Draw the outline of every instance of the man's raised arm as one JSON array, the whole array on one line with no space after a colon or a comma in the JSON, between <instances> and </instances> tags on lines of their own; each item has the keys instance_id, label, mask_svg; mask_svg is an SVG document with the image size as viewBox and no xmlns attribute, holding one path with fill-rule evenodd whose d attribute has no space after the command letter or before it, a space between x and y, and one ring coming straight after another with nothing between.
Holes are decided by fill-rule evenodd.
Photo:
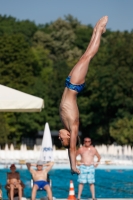
<instances>
[{"instance_id":1,"label":"man's raised arm","mask_svg":"<svg viewBox=\"0 0 133 200\"><path fill-rule=\"evenodd\" d=\"M31 165L31 163L26 163L26 165L29 171L30 171Z\"/></svg>"},{"instance_id":2,"label":"man's raised arm","mask_svg":"<svg viewBox=\"0 0 133 200\"><path fill-rule=\"evenodd\" d=\"M26 163L26 165L28 169L31 173L34 171L36 171L30 166L36 166L36 164L30 163Z\"/></svg>"},{"instance_id":3,"label":"man's raised arm","mask_svg":"<svg viewBox=\"0 0 133 200\"><path fill-rule=\"evenodd\" d=\"M42 165L47 167L43 170L45 170L48 171L46 172L50 171L54 164L54 162L49 162Z\"/></svg>"}]
</instances>

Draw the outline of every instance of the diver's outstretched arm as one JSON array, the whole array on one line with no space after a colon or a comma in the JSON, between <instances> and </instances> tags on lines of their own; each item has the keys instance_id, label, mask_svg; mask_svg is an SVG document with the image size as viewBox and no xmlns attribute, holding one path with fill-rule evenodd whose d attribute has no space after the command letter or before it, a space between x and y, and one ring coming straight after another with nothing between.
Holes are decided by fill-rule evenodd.
<instances>
[{"instance_id":1,"label":"diver's outstretched arm","mask_svg":"<svg viewBox=\"0 0 133 200\"><path fill-rule=\"evenodd\" d=\"M74 174L75 173L79 174L80 172L76 167L76 153L77 151L76 146L78 134L78 126L75 126L75 127L71 133L70 142L70 148L68 150L69 157L71 169L71 173Z\"/></svg>"}]
</instances>

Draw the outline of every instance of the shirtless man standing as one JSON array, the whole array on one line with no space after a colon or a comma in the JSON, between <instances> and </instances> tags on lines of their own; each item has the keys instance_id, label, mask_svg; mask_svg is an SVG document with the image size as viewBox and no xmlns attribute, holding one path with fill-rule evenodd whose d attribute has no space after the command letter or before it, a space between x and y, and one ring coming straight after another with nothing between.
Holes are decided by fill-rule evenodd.
<instances>
[{"instance_id":1,"label":"shirtless man standing","mask_svg":"<svg viewBox=\"0 0 133 200\"><path fill-rule=\"evenodd\" d=\"M93 167L97 167L97 166L100 161L101 157L96 149L91 144L91 139L89 137L85 137L87 138L84 138L84 145L77 150L76 156L80 155L81 156L81 160L80 163L78 163L80 170L80 174L78 176L78 180L79 184L78 189L78 200L80 199L83 188L83 186L85 183L89 183L90 185L90 189L92 197L93 200L95 199L95 190L94 186L95 180L95 168ZM94 157L95 155L98 159L97 162L94 162Z\"/></svg>"},{"instance_id":2,"label":"shirtless man standing","mask_svg":"<svg viewBox=\"0 0 133 200\"><path fill-rule=\"evenodd\" d=\"M34 183L33 182L32 196L31 200L35 200L36 198L36 194L37 190L44 190L42 189L46 190L46 191L48 195L48 199L51 200L52 200L52 193L49 183L47 181L47 173L50 171L54 164L54 162L51 162L44 164L43 163L42 161L38 161L37 164L33 164L27 163L26 164L28 168L28 169L32 175ZM37 170L35 170L30 166L36 166L37 168ZM47 167L43 169L44 165L45 167Z\"/></svg>"},{"instance_id":3,"label":"shirtless man standing","mask_svg":"<svg viewBox=\"0 0 133 200\"><path fill-rule=\"evenodd\" d=\"M10 199L12 200L14 199L14 195L17 193L18 193L19 199L20 200L21 200L22 196L22 191L24 187L24 184L21 182L19 173L17 172L16 171L16 167L13 163L10 167L11 172L9 174L8 172L7 182L6 186L5 186L8 191L9 191Z\"/></svg>"},{"instance_id":4,"label":"shirtless man standing","mask_svg":"<svg viewBox=\"0 0 133 200\"><path fill-rule=\"evenodd\" d=\"M66 86L63 93L60 105L60 109L59 110L62 123L64 127L64 129L59 130L59 138L61 142L64 147L68 148L69 158L70 158L71 170L72 173L78 173L79 175L80 171L76 168L76 147L79 125L79 112L77 104L77 94L82 91L85 85L85 78L87 74L90 61L94 57L98 50L100 45L101 36L106 30L106 26L108 19L106 15L99 20L94 28L91 40L85 52L80 59L76 65L74 66L66 80L65 85Z\"/></svg>"}]
</instances>

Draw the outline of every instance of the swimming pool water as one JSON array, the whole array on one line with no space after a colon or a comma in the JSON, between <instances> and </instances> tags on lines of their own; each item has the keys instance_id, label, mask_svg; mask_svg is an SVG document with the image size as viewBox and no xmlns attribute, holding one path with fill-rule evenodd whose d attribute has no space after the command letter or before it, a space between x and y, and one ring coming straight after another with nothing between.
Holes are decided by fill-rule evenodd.
<instances>
[{"instance_id":1,"label":"swimming pool water","mask_svg":"<svg viewBox=\"0 0 133 200\"><path fill-rule=\"evenodd\" d=\"M128 170L124 169L114 169L96 169L95 177L96 179L95 187L96 193L96 197L99 198L133 198L133 170L129 169ZM75 192L76 197L77 195L78 190L77 175L71 175L70 170L68 169L52 169L49 174L52 181L52 186L53 196L56 198L67 198L69 194L70 179L71 180L72 180L74 184ZM24 194L25 197L30 198L31 196L31 176L28 170L24 169L19 169L20 176L25 185ZM2 187L3 194L3 198L6 200L7 196L5 188L7 172L9 172L9 169L0 169L0 183ZM87 198L91 197L91 196L88 184L85 184L84 187L82 194L82 198ZM46 192L44 191L38 191L37 196L37 198L40 198L46 196Z\"/></svg>"}]
</instances>

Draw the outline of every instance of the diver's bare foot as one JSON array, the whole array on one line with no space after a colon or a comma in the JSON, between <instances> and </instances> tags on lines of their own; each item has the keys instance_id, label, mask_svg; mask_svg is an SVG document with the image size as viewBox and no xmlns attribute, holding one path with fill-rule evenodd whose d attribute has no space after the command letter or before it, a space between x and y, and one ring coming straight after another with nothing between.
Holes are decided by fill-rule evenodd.
<instances>
[{"instance_id":1,"label":"diver's bare foot","mask_svg":"<svg viewBox=\"0 0 133 200\"><path fill-rule=\"evenodd\" d=\"M99 20L98 21L95 26L94 28L94 32L96 32L97 28L97 27L99 23L102 18Z\"/></svg>"},{"instance_id":2,"label":"diver's bare foot","mask_svg":"<svg viewBox=\"0 0 133 200\"><path fill-rule=\"evenodd\" d=\"M72 176L74 174L80 174L80 170L76 169L78 168L73 168L71 171Z\"/></svg>"},{"instance_id":3,"label":"diver's bare foot","mask_svg":"<svg viewBox=\"0 0 133 200\"><path fill-rule=\"evenodd\" d=\"M101 18L97 23L94 28L94 32L96 32L99 28L102 32L103 33L107 32L106 31L106 25L108 21L108 16L105 16Z\"/></svg>"}]
</instances>

